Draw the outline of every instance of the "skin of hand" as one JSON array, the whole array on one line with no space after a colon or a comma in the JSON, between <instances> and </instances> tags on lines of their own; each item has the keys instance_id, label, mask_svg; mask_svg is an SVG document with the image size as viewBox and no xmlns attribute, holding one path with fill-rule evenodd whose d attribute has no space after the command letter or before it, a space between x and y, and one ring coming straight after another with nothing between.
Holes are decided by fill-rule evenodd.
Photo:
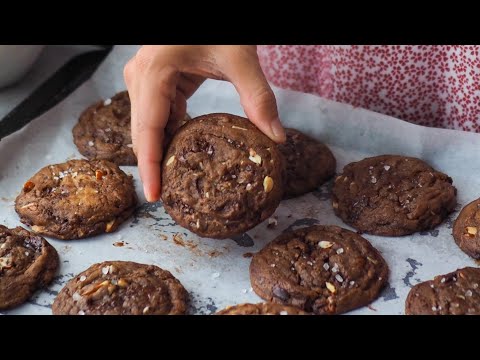
<instances>
[{"instance_id":1,"label":"skin of hand","mask_svg":"<svg viewBox=\"0 0 480 360\"><path fill-rule=\"evenodd\" d=\"M247 117L265 134L277 143L285 142L285 133L279 118L275 96L266 79L259 63L255 46L185 45L179 46L163 45L161 46L142 46L136 54L124 67L124 77L131 101L131 114L133 149L137 157L140 176L142 180L147 201L152 202L160 199L161 191L161 165L163 150L164 129L170 117L184 118L186 111L186 101L207 78L232 82L240 96L241 104Z\"/></svg>"}]
</instances>

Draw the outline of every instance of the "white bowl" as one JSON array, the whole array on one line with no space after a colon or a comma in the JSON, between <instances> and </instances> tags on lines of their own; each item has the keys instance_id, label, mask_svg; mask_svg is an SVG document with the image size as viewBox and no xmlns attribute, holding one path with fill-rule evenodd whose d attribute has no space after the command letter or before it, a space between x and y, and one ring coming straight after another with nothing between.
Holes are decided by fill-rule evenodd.
<instances>
[{"instance_id":1,"label":"white bowl","mask_svg":"<svg viewBox=\"0 0 480 360\"><path fill-rule=\"evenodd\" d=\"M37 59L45 46L46 45L0 45L0 88L11 85L22 78L28 71Z\"/></svg>"}]
</instances>

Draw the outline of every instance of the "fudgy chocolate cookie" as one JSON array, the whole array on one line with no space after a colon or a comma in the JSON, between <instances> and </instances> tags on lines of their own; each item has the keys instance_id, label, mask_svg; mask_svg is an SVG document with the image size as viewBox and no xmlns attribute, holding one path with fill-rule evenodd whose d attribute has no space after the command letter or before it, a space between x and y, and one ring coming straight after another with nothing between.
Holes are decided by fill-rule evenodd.
<instances>
[{"instance_id":1,"label":"fudgy chocolate cookie","mask_svg":"<svg viewBox=\"0 0 480 360\"><path fill-rule=\"evenodd\" d=\"M477 199L464 207L461 211L454 223L453 228L453 236L458 246L468 255L476 259L480 259L480 234L479 230L480 226L480 199Z\"/></svg>"},{"instance_id":2,"label":"fudgy chocolate cookie","mask_svg":"<svg viewBox=\"0 0 480 360\"><path fill-rule=\"evenodd\" d=\"M284 167L283 158L274 142L262 133L248 119L228 114L210 114L192 119L180 129L172 140L165 155L162 168L162 197L165 209L176 222L200 236L214 238L227 238L244 232L252 228L273 214L280 202L283 195L283 181Z\"/></svg>"},{"instance_id":3,"label":"fudgy chocolate cookie","mask_svg":"<svg viewBox=\"0 0 480 360\"><path fill-rule=\"evenodd\" d=\"M79 121L73 129L73 135L74 141L80 153L89 159L101 159L108 160L118 165L137 165L137 160L132 148L131 125L131 108L129 96L127 90L117 94L113 97L104 101L102 100L88 107L80 116Z\"/></svg>"},{"instance_id":4,"label":"fudgy chocolate cookie","mask_svg":"<svg viewBox=\"0 0 480 360\"><path fill-rule=\"evenodd\" d=\"M115 231L121 223L131 215L135 208L137 200L132 177L127 175L116 165L105 160L73 160L63 163L44 167L25 183L15 202L15 209L20 216L22 222L32 227L34 232L65 240L82 238L102 233Z\"/></svg>"},{"instance_id":5,"label":"fudgy chocolate cookie","mask_svg":"<svg viewBox=\"0 0 480 360\"><path fill-rule=\"evenodd\" d=\"M247 304L242 304L228 307L216 313L216 315L307 315L309 314L295 307L272 303L263 303L253 304L245 303Z\"/></svg>"},{"instance_id":6,"label":"fudgy chocolate cookie","mask_svg":"<svg viewBox=\"0 0 480 360\"><path fill-rule=\"evenodd\" d=\"M270 243L253 257L250 267L250 278L254 291L265 300L298 307L306 311L318 314L340 314L368 304L376 299L387 282L389 271L386 263L380 254L366 239L355 233L336 226L312 226L283 234Z\"/></svg>"},{"instance_id":7,"label":"fudgy chocolate cookie","mask_svg":"<svg viewBox=\"0 0 480 360\"><path fill-rule=\"evenodd\" d=\"M36 290L49 284L53 279L59 265L59 259L57 251L43 238L28 231L20 227L9 229L4 226L0 225L0 309L7 309L21 304L27 300Z\"/></svg>"},{"instance_id":8,"label":"fudgy chocolate cookie","mask_svg":"<svg viewBox=\"0 0 480 360\"><path fill-rule=\"evenodd\" d=\"M336 178L332 193L333 207L336 215L348 224L362 232L378 235L389 236L401 236L433 228L441 223L454 209L456 205L456 189L452 184L452 179L448 176L435 170L423 161L415 158L395 155L383 155L366 159L349 164L343 169L343 173Z\"/></svg>"},{"instance_id":9,"label":"fudgy chocolate cookie","mask_svg":"<svg viewBox=\"0 0 480 360\"><path fill-rule=\"evenodd\" d=\"M185 313L188 294L182 285L171 273L156 266L122 261L109 261L95 264L69 281L56 298L52 307L53 314L58 315L179 315Z\"/></svg>"},{"instance_id":10,"label":"fudgy chocolate cookie","mask_svg":"<svg viewBox=\"0 0 480 360\"><path fill-rule=\"evenodd\" d=\"M137 159L132 149L131 122L131 104L127 90L117 94L110 99L100 101L87 108L80 116L79 121L73 129L73 133L74 141L80 153L89 159L101 159L108 160L120 166L125 165L137 165ZM184 124L190 118L187 114L184 120L169 119L165 131L165 144L169 141L178 128Z\"/></svg>"},{"instance_id":11,"label":"fudgy chocolate cookie","mask_svg":"<svg viewBox=\"0 0 480 360\"><path fill-rule=\"evenodd\" d=\"M414 286L410 291L407 297L405 305L405 313L408 315L480 315L480 269L471 267L467 267L445 275L441 275L437 276L432 280L420 283Z\"/></svg>"},{"instance_id":12,"label":"fudgy chocolate cookie","mask_svg":"<svg viewBox=\"0 0 480 360\"><path fill-rule=\"evenodd\" d=\"M298 196L314 190L321 185L335 174L336 166L336 160L329 148L325 145L295 129L286 128L286 142L279 145L279 149L285 158L286 162L286 177L284 198L290 198Z\"/></svg>"}]
</instances>

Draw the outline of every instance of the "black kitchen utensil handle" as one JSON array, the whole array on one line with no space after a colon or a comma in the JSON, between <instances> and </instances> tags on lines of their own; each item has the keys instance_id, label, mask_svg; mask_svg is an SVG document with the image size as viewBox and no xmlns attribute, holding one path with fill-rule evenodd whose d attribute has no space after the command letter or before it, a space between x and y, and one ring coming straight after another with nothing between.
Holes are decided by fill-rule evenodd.
<instances>
[{"instance_id":1,"label":"black kitchen utensil handle","mask_svg":"<svg viewBox=\"0 0 480 360\"><path fill-rule=\"evenodd\" d=\"M112 49L114 45L104 45L101 49L78 55L69 61L58 70L49 78L37 88L24 100L5 116L0 122L0 140L5 137L19 130L35 118L42 114L54 106L62 100L88 79L98 67Z\"/></svg>"}]
</instances>

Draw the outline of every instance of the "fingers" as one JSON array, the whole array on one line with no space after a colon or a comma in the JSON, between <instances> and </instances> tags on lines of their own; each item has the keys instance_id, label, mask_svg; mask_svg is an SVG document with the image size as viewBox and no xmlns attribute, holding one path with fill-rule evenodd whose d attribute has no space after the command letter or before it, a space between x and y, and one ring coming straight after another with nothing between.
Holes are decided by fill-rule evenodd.
<instances>
[{"instance_id":1,"label":"fingers","mask_svg":"<svg viewBox=\"0 0 480 360\"><path fill-rule=\"evenodd\" d=\"M171 105L175 101L178 72L175 67L167 65L151 66L147 58L137 55L126 67L124 74L132 105L132 139L137 157L140 176L143 183L145 196L148 202L159 201L161 192L161 164L163 147L164 129L170 115Z\"/></svg>"},{"instance_id":2,"label":"fingers","mask_svg":"<svg viewBox=\"0 0 480 360\"><path fill-rule=\"evenodd\" d=\"M265 77L260 65L256 51L250 47L236 47L228 54L227 59L223 64L225 76L232 82L240 96L241 103L248 118L263 132L273 140L280 143L285 141L285 132L279 118L276 100L273 92Z\"/></svg>"}]
</instances>

